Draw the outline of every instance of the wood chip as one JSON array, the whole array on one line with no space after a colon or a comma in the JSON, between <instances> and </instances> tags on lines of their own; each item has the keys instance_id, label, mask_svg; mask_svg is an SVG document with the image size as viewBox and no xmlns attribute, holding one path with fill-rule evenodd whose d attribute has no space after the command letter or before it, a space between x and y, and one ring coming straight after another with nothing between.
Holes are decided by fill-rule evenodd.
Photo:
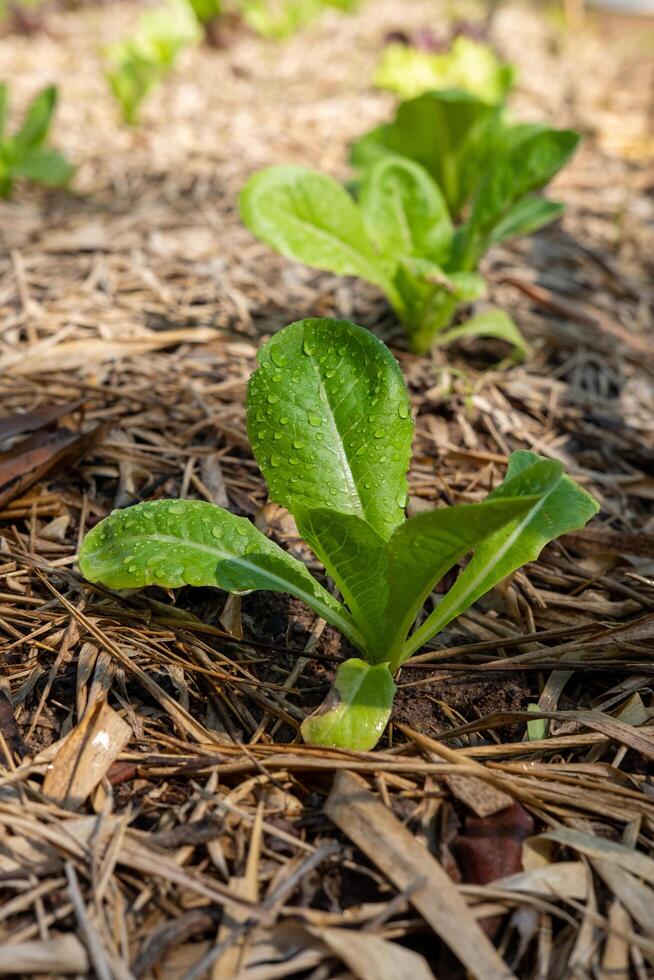
<instances>
[{"instance_id":1,"label":"wood chip","mask_svg":"<svg viewBox=\"0 0 654 980\"><path fill-rule=\"evenodd\" d=\"M70 811L78 809L103 778L112 764L127 744L132 735L132 728L119 714L103 702L96 705L72 731L62 744L47 771L43 784L43 793Z\"/></svg>"}]
</instances>

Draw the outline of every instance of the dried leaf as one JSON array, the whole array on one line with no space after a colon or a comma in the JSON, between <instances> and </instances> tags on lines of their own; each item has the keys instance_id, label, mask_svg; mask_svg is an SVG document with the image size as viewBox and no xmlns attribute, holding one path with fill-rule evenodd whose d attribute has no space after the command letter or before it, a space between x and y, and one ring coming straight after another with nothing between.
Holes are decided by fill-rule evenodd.
<instances>
[{"instance_id":1,"label":"dried leaf","mask_svg":"<svg viewBox=\"0 0 654 980\"><path fill-rule=\"evenodd\" d=\"M12 415L0 418L0 441L27 432L33 432L50 425L59 419L76 411L84 403L80 400L50 406L46 408Z\"/></svg>"},{"instance_id":2,"label":"dried leaf","mask_svg":"<svg viewBox=\"0 0 654 980\"><path fill-rule=\"evenodd\" d=\"M40 432L0 455L0 507L4 506L30 486L55 469L78 459L99 441L105 430L105 425L100 425L85 433L75 433L62 429L52 433Z\"/></svg>"}]
</instances>

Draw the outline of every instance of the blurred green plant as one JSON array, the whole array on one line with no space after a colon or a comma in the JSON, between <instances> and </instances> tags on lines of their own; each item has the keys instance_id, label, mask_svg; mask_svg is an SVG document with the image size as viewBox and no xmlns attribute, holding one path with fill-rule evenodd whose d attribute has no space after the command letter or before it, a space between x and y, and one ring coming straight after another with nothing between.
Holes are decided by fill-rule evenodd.
<instances>
[{"instance_id":1,"label":"blurred green plant","mask_svg":"<svg viewBox=\"0 0 654 980\"><path fill-rule=\"evenodd\" d=\"M201 40L202 31L193 7L188 0L168 0L165 5L146 12L140 17L134 37L115 42L106 49L106 60L105 73L112 92L120 106L124 121L130 125L136 125L139 110L144 100L172 69L181 50Z\"/></svg>"},{"instance_id":2,"label":"blurred green plant","mask_svg":"<svg viewBox=\"0 0 654 980\"><path fill-rule=\"evenodd\" d=\"M325 9L330 7L345 11L355 10L360 0L237 0L237 5L246 24L258 34L276 40L284 40L314 21Z\"/></svg>"},{"instance_id":3,"label":"blurred green plant","mask_svg":"<svg viewBox=\"0 0 654 980\"><path fill-rule=\"evenodd\" d=\"M515 82L516 73L513 66L500 60L489 45L463 36L458 36L454 40L449 50L443 53L435 53L398 43L387 44L374 75L374 85L394 92L406 99L414 97L431 90L456 89L467 92L484 102L492 105L503 102Z\"/></svg>"},{"instance_id":4,"label":"blurred green plant","mask_svg":"<svg viewBox=\"0 0 654 980\"><path fill-rule=\"evenodd\" d=\"M187 0L195 16L200 23L204 25L220 17L224 11L224 5L222 0Z\"/></svg>"},{"instance_id":5,"label":"blurred green plant","mask_svg":"<svg viewBox=\"0 0 654 980\"><path fill-rule=\"evenodd\" d=\"M58 99L58 89L54 86L45 87L31 102L20 126L12 136L5 135L9 98L9 91L6 83L0 83L0 197L8 198L11 194L15 180L21 178L31 182L53 187L65 186L75 170L65 157L46 143Z\"/></svg>"}]
</instances>

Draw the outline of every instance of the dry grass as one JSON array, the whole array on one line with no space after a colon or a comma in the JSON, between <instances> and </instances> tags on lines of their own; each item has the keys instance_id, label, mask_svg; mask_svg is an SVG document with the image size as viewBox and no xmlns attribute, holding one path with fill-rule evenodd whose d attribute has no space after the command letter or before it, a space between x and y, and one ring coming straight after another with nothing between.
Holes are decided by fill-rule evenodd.
<instances>
[{"instance_id":1,"label":"dry grass","mask_svg":"<svg viewBox=\"0 0 654 980\"><path fill-rule=\"evenodd\" d=\"M654 740L651 651L654 640L654 460L652 307L651 62L646 55L647 30L594 26L572 40L524 8L502 7L494 29L499 46L522 68L516 110L584 128L584 148L555 189L570 206L562 227L493 253L487 266L494 299L509 308L533 344L524 366L497 361L507 352L491 342L425 359L410 357L385 305L372 288L284 263L250 238L237 219L236 197L246 175L266 162L305 162L344 176L347 141L388 113L392 101L367 83L386 29L430 22L438 5L377 0L352 19L330 16L283 47L242 36L227 50L189 52L179 74L151 100L139 131L120 129L97 67L97 46L126 29L136 13L130 4L52 15L49 35L0 40L0 75L11 78L18 109L39 85L54 79L63 87L56 141L80 164L74 195L22 191L0 210L0 415L32 418L32 436L0 421L0 449L31 437L30 452L0 458L0 474L25 477L0 497L0 747L0 974L116 977L360 978L367 980L463 976L447 947L479 978L648 977L654 969ZM156 496L197 495L251 516L298 555L311 561L284 512L270 504L246 440L242 400L258 341L271 330L307 313L348 315L394 342L418 415L409 507L476 500L501 477L508 452L523 447L557 458L602 501L602 514L587 530L563 539L448 629L441 645L403 668L393 724L379 752L357 755L307 748L298 742L298 723L323 694L342 649L334 631L282 597L229 599L208 590L118 596L83 584L74 566L82 533L113 507ZM525 738L528 703L538 703L545 728ZM56 452L64 463L57 472L36 472Z\"/></svg>"}]
</instances>

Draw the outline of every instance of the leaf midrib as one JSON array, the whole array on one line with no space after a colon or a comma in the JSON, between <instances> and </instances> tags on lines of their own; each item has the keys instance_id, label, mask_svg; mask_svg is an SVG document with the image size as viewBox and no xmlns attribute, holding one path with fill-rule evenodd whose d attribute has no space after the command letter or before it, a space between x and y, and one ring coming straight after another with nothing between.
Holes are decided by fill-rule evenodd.
<instances>
[{"instance_id":1,"label":"leaf midrib","mask_svg":"<svg viewBox=\"0 0 654 980\"><path fill-rule=\"evenodd\" d=\"M342 471L347 494L353 508L353 513L367 521L365 508L358 488L356 479L350 465L344 442L337 425L334 411L320 369L313 356L309 357L316 376L320 400L327 409L326 413L333 438L331 444L336 446L336 456Z\"/></svg>"}]
</instances>

